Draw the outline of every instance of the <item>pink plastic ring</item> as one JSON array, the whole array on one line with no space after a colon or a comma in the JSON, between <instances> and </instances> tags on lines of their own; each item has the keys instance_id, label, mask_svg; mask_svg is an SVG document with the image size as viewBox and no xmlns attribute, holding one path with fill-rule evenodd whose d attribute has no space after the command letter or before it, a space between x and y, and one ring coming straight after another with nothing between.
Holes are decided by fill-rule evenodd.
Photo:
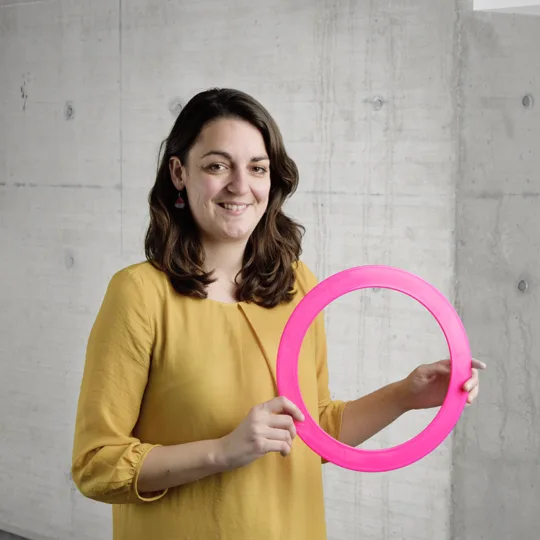
<instances>
[{"instance_id":1,"label":"pink plastic ring","mask_svg":"<svg viewBox=\"0 0 540 540\"><path fill-rule=\"evenodd\" d=\"M313 451L326 460L344 468L365 472L382 472L398 469L409 465L424 457L442 443L452 430L459 419L466 403L467 394L462 387L471 375L472 362L469 343L461 320L449 301L435 288L420 278L403 270L385 266L363 266L342 271L322 281L301 300L291 315L284 329L278 351L276 371L279 394L286 397L300 408L305 416L305 422L296 422L297 434ZM438 413L431 423L417 436L397 446L380 450L364 450L347 446L328 435L309 414L301 394L298 379L298 356L306 333L314 319L329 304L344 294L364 288L387 288L406 294L421 303L437 320L446 338L449 347L451 363L451 374L447 395Z\"/></svg>"}]
</instances>

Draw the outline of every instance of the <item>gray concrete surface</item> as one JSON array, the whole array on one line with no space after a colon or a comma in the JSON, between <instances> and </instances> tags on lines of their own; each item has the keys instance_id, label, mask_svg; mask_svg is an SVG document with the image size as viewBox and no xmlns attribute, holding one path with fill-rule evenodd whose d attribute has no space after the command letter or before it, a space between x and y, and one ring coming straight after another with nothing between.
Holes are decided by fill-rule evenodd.
<instances>
[{"instance_id":1,"label":"gray concrete surface","mask_svg":"<svg viewBox=\"0 0 540 540\"><path fill-rule=\"evenodd\" d=\"M110 508L81 498L69 479L73 422L87 336L108 280L116 269L141 259L147 192L153 180L157 150L179 107L197 91L210 86L234 86L254 94L273 112L301 172L301 187L287 209L308 227L304 258L320 278L358 264L391 264L421 275L458 303L476 354L491 364L478 405L467 410L453 438L416 465L391 473L364 476L327 465L325 475L329 540L477 540L537 539L540 519L534 505L538 498L538 344L534 329L539 315L536 270L538 266L538 106L526 110L520 105L524 93L538 94L540 19L471 13L470 1L390 0L215 1L99 0L22 2L0 0L0 242L6 263L0 265L0 527L37 540L93 540L110 538ZM394 293L371 292L344 296L327 310L332 394L345 399L361 395L408 373L414 366L446 356L446 346L433 320L419 305ZM365 445L374 449L400 443L418 433L434 417L432 413L408 415ZM524 293L516 287L521 279L529 284Z\"/></svg>"},{"instance_id":2,"label":"gray concrete surface","mask_svg":"<svg viewBox=\"0 0 540 540\"><path fill-rule=\"evenodd\" d=\"M485 375L483 394L477 406L466 415L457 432L453 455L452 540L458 540L535 540L540 538L540 518L538 502L540 498L540 296L539 292L540 244L540 102L531 108L523 107L523 98L530 94L540 100L540 18L464 13L459 22L461 33L460 173L457 184L457 265L458 302L476 354L487 359L491 369Z\"/></svg>"}]
</instances>

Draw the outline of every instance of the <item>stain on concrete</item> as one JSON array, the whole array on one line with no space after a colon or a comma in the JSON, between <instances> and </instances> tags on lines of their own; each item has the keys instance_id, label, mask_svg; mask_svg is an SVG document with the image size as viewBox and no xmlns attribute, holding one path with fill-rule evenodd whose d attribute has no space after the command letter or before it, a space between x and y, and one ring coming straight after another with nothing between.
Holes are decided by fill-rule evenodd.
<instances>
[{"instance_id":1,"label":"stain on concrete","mask_svg":"<svg viewBox=\"0 0 540 540\"><path fill-rule=\"evenodd\" d=\"M26 81L23 81L23 82L20 88L22 103L22 110L25 111L27 103L28 95L26 87Z\"/></svg>"},{"instance_id":2,"label":"stain on concrete","mask_svg":"<svg viewBox=\"0 0 540 540\"><path fill-rule=\"evenodd\" d=\"M71 101L67 101L65 105L64 112L64 116L67 121L71 120L75 118L75 110L72 102Z\"/></svg>"}]
</instances>

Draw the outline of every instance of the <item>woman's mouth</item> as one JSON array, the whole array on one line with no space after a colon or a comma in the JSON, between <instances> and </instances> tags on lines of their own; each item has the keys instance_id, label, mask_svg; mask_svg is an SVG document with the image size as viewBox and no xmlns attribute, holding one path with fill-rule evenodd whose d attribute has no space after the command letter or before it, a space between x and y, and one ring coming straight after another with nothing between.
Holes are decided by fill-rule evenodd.
<instances>
[{"instance_id":1,"label":"woman's mouth","mask_svg":"<svg viewBox=\"0 0 540 540\"><path fill-rule=\"evenodd\" d=\"M250 205L243 203L218 203L218 205L229 213L231 213L235 215L238 215L244 212Z\"/></svg>"}]
</instances>

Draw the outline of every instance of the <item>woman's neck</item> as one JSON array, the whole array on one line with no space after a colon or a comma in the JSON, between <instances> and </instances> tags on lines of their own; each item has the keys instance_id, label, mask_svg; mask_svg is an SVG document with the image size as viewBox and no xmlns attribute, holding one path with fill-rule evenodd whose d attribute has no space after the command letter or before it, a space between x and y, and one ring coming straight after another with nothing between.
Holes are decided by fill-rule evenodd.
<instances>
[{"instance_id":1,"label":"woman's neck","mask_svg":"<svg viewBox=\"0 0 540 540\"><path fill-rule=\"evenodd\" d=\"M217 280L208 287L208 295L209 298L224 302L234 302L236 299L236 291L235 278L241 270L242 266L245 248L245 244L234 244L205 244L205 257L204 266L206 271L213 272L213 277Z\"/></svg>"}]
</instances>

